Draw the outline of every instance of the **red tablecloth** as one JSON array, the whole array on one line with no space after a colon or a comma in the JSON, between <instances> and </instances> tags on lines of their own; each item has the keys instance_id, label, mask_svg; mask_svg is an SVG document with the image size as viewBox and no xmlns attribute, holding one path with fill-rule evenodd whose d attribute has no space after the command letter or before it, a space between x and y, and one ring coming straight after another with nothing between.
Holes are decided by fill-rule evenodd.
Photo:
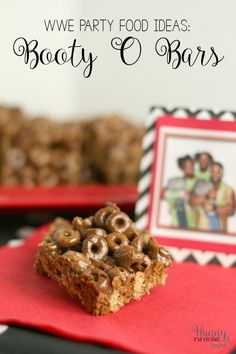
<instances>
[{"instance_id":1,"label":"red tablecloth","mask_svg":"<svg viewBox=\"0 0 236 354\"><path fill-rule=\"evenodd\" d=\"M236 344L236 269L225 269L218 266L199 266L193 263L175 264L170 270L166 287L157 287L139 301L132 302L116 313L104 316L94 317L89 314L74 300L68 297L65 291L49 279L35 273L33 266L37 245L46 227L42 227L22 245L16 248L4 247L0 248L0 323L13 324L37 328L69 339L98 343L138 353L172 354L177 353L187 354L228 353ZM220 345L224 336L230 340L225 346L211 348L212 338L220 335L211 331L221 330ZM197 327L205 332L197 336L202 339L196 339L196 332L192 331Z\"/></svg>"}]
</instances>

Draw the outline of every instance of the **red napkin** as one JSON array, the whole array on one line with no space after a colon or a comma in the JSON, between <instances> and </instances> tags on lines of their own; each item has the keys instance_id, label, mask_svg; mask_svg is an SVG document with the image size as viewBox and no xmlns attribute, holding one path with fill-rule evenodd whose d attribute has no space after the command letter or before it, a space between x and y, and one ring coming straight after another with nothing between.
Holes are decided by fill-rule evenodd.
<instances>
[{"instance_id":1,"label":"red napkin","mask_svg":"<svg viewBox=\"0 0 236 354\"><path fill-rule=\"evenodd\" d=\"M146 295L139 301L135 301L127 305L115 314L93 317L84 310L77 301L70 298L63 289L49 279L35 273L33 266L37 246L46 228L42 227L22 245L16 248L2 247L0 253L0 323L13 324L37 328L68 339L97 343L137 353L154 353L165 354L182 353L186 354L213 353L228 353L236 344L236 332L235 328L236 314L236 269L225 269L218 266L209 266L205 267L192 263L175 264L170 270L166 286L153 289L150 295ZM212 331L221 330L226 333L230 341L224 346L212 348L209 340L214 334L210 332L202 336L202 342L194 340L196 333L192 330L197 326L204 331ZM204 338L208 338L207 341L203 342Z\"/></svg>"}]
</instances>

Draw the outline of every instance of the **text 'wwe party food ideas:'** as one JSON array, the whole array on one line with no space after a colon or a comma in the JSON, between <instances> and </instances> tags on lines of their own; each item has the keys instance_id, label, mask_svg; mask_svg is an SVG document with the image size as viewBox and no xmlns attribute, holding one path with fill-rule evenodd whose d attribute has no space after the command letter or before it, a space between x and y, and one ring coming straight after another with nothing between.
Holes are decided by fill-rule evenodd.
<instances>
[{"instance_id":1,"label":"text 'wwe party food ideas:'","mask_svg":"<svg viewBox=\"0 0 236 354\"><path fill-rule=\"evenodd\" d=\"M235 2L192 1L164 2L159 1L118 3L102 0L98 4L88 0L49 0L37 4L24 0L19 3L7 2L2 6L0 72L1 79L0 108L0 352L9 353L126 353L194 354L205 353L230 354L236 350L236 297L236 168L234 155L236 150L236 111L234 90L235 52Z\"/></svg>"}]
</instances>

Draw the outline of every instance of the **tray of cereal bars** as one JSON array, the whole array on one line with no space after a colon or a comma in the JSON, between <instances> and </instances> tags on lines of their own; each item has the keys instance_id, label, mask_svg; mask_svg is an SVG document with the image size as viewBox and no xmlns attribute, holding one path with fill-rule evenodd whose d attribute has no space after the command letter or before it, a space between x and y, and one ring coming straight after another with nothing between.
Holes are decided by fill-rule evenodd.
<instances>
[{"instance_id":1,"label":"tray of cereal bars","mask_svg":"<svg viewBox=\"0 0 236 354\"><path fill-rule=\"evenodd\" d=\"M99 207L108 200L112 200L122 206L133 206L136 199L136 184L138 179L139 165L141 154L141 142L143 134L143 128L135 125L120 116L99 117L91 120L80 120L60 122L46 117L30 117L19 108L0 106L0 210L36 208L71 208L83 206Z\"/></svg>"}]
</instances>

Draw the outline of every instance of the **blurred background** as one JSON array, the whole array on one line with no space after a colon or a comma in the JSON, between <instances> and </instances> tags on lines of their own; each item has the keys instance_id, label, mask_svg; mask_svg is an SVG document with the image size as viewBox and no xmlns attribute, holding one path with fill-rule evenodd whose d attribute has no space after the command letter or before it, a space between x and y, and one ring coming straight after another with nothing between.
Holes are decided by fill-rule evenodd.
<instances>
[{"instance_id":1,"label":"blurred background","mask_svg":"<svg viewBox=\"0 0 236 354\"><path fill-rule=\"evenodd\" d=\"M90 0L54 0L37 2L28 0L14 1L1 0L0 29L2 34L0 64L0 76L1 80L0 103L22 106L31 115L46 114L58 119L88 117L101 114L120 113L137 122L143 122L151 105L203 107L236 110L235 92L235 63L236 51L235 34L236 30L235 20L236 4L234 0L223 1L205 0L196 1L190 0L171 1L151 0L147 2L101 0L97 2ZM139 19L146 18L151 21L155 18L187 19L191 27L189 32L160 33L148 31L142 34L124 32L120 36L135 35L143 42L143 56L136 65L130 67L122 64L116 51L112 50L110 43L111 38L120 34L116 31L112 32L80 33L46 32L42 21L49 18L78 19L104 18L115 19L124 18ZM85 47L98 56L92 76L88 79L82 78L81 69L66 65L59 67L53 64L32 70L22 62L22 58L14 55L12 49L13 42L19 35L29 39L37 39L41 48L48 47L53 50L70 45L75 37ZM157 57L154 50L154 42L163 35L171 39L180 39L183 47L190 47L194 50L199 45L208 50L212 45L225 59L216 67L195 65L191 68L183 65L176 71L165 63L164 58Z\"/></svg>"},{"instance_id":2,"label":"blurred background","mask_svg":"<svg viewBox=\"0 0 236 354\"><path fill-rule=\"evenodd\" d=\"M236 4L234 0L223 1L185 0L173 1L150 0L146 2L133 0L116 2L108 0L93 1L89 0L42 0L38 2L27 0L1 0L0 29L2 34L0 54L0 106L19 107L24 111L0 109L1 150L1 162L0 175L1 185L34 187L42 185L53 186L60 184L77 185L100 182L110 184L136 184L138 179L143 130L135 125L142 126L151 106L159 105L169 107L180 106L198 108L236 110L235 89L236 28L235 21ZM61 47L68 48L75 38L84 47L98 57L91 76L87 79L83 77L81 67L75 68L68 64L61 66L53 64L38 67L34 70L23 64L23 58L13 54L13 42L21 36L29 40L38 39L40 49L49 48L54 51ZM190 27L190 32L157 32L149 31L142 33L122 31L78 32L78 23L81 18L86 20L99 19L110 19L116 22L121 18L146 19L151 23L156 19L187 20ZM167 65L165 59L157 56L154 49L156 40L165 35L169 40L180 39L182 48L191 47L194 53L199 45L209 53L210 47L214 47L220 57L226 57L217 67L195 65L191 68L183 64L176 71ZM111 48L111 38L118 36L124 38L130 35L138 37L142 44L143 49L141 59L134 66L124 66L119 57L119 53ZM44 20L52 19L65 20L69 18L75 19L75 32L45 31ZM103 117L88 126L87 121L98 116ZM132 207L137 197L133 188L131 195ZM120 115L106 121L102 118L114 114ZM76 125L68 123L71 119L78 121ZM39 117L31 123L31 117ZM10 203L16 198L10 197ZM49 116L54 122L48 121ZM37 199L29 196L30 200ZM128 195L122 191L121 195Z\"/></svg>"}]
</instances>

